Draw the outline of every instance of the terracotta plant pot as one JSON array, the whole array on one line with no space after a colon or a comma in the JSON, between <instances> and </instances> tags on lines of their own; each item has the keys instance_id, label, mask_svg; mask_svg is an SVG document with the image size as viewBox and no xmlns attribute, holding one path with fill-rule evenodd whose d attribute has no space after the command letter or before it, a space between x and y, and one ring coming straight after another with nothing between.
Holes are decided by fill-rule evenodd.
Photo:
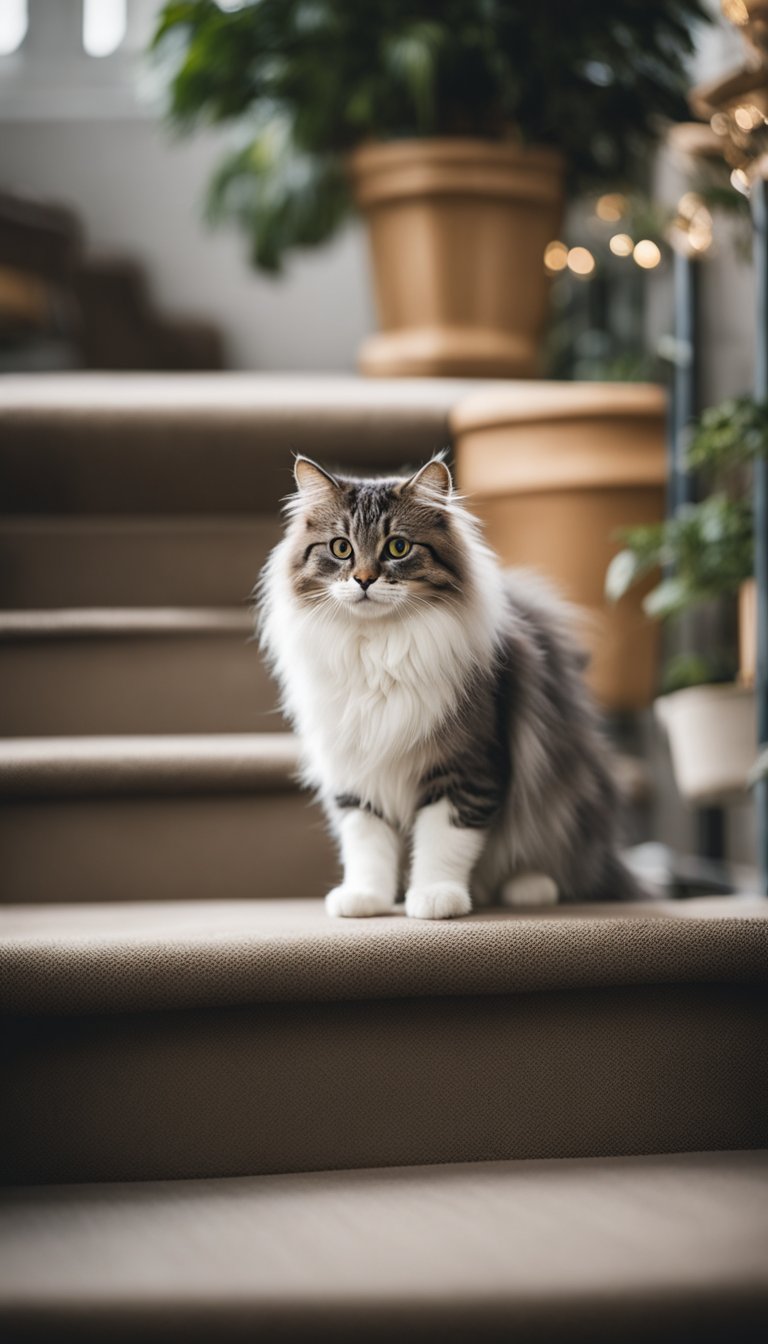
<instances>
[{"instance_id":1,"label":"terracotta plant pot","mask_svg":"<svg viewBox=\"0 0 768 1344\"><path fill-rule=\"evenodd\" d=\"M374 376L489 376L530 377L537 372L539 343L547 317L549 283L543 264L544 247L557 235L563 212L564 162L554 150L467 139L394 142L368 145L356 150L347 161L355 197L368 226L380 331L365 342L358 357L362 373Z\"/></svg>"},{"instance_id":2,"label":"terracotta plant pot","mask_svg":"<svg viewBox=\"0 0 768 1344\"><path fill-rule=\"evenodd\" d=\"M757 755L757 730L755 693L746 687L729 684L690 687L659 698L655 706L656 715L668 734L676 782L681 795L689 801L700 805L726 802L746 793L748 776Z\"/></svg>"},{"instance_id":3,"label":"terracotta plant pot","mask_svg":"<svg viewBox=\"0 0 768 1344\"><path fill-rule=\"evenodd\" d=\"M551 578L566 597L587 611L583 636L592 654L588 678L601 706L612 711L636 710L651 702L656 682L659 628L641 612L643 589L634 590L614 606L605 601L604 588L607 565L620 546L614 535L620 527L659 521L663 515L666 474L664 393L658 386L586 383L521 383L502 390L475 393L458 405L453 416L458 486L485 525L488 541L507 564L532 567Z\"/></svg>"},{"instance_id":4,"label":"terracotta plant pot","mask_svg":"<svg viewBox=\"0 0 768 1344\"><path fill-rule=\"evenodd\" d=\"M730 4L722 5L725 17L739 28L748 47L761 54L768 50L768 3L764 0L739 0L738 5L731 0Z\"/></svg>"},{"instance_id":5,"label":"terracotta plant pot","mask_svg":"<svg viewBox=\"0 0 768 1344\"><path fill-rule=\"evenodd\" d=\"M753 687L755 683L757 647L757 581L753 578L740 584L738 599L739 656L739 681L742 686Z\"/></svg>"}]
</instances>

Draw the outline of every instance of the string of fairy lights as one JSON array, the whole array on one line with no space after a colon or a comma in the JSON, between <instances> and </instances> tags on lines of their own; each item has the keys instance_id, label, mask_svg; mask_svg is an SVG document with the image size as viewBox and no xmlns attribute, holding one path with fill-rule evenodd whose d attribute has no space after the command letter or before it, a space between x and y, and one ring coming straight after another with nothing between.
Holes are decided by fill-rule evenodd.
<instances>
[{"instance_id":1,"label":"string of fairy lights","mask_svg":"<svg viewBox=\"0 0 768 1344\"><path fill-rule=\"evenodd\" d=\"M616 230L607 236L607 247L614 257L632 262L643 271L652 271L663 261L662 248L655 239L643 235L635 236L631 230L631 204L627 197L619 193L609 193L599 197L594 205L593 220L616 225ZM664 240L673 248L693 256L702 255L711 248L713 237L713 223L710 211L702 198L692 190L682 196L675 210L667 214ZM551 277L569 271L576 277L588 279L597 271L598 259L595 251L582 244L570 246L558 238L548 243L544 252L544 267Z\"/></svg>"}]
</instances>

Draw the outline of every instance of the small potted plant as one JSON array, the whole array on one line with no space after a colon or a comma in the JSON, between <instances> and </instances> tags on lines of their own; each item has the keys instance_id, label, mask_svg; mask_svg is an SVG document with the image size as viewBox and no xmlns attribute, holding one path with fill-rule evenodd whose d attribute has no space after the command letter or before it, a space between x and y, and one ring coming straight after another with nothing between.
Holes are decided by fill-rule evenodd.
<instances>
[{"instance_id":1,"label":"small potted plant","mask_svg":"<svg viewBox=\"0 0 768 1344\"><path fill-rule=\"evenodd\" d=\"M153 47L168 56L171 117L183 130L210 123L237 123L243 142L222 164L211 185L212 216L236 220L249 237L254 265L275 273L294 249L324 244L356 206L368 222L381 330L362 347L361 366L367 374L446 374L529 376L537 371L539 342L546 322L548 281L543 264L544 248L558 233L566 191L620 186L642 175L661 120L685 118L685 58L693 50L693 30L708 17L700 0L632 0L526 3L521 0L345 0L247 0L238 6L206 0L172 0L161 11Z\"/></svg>"},{"instance_id":2,"label":"small potted plant","mask_svg":"<svg viewBox=\"0 0 768 1344\"><path fill-rule=\"evenodd\" d=\"M706 484L707 493L698 502L683 506L674 517L658 525L624 530L625 548L616 555L607 572L606 592L616 602L634 585L661 567L662 578L645 596L643 607L650 617L668 622L710 608L710 630L722 632L709 653L690 648L676 655L666 670L656 712L668 732L676 780L683 796L697 803L719 802L744 792L756 755L756 722L754 682L756 603L754 579L754 527L751 497L751 461L768 453L768 407L745 397L726 401L704 413L692 434L687 461ZM735 625L739 636L728 637Z\"/></svg>"}]
</instances>

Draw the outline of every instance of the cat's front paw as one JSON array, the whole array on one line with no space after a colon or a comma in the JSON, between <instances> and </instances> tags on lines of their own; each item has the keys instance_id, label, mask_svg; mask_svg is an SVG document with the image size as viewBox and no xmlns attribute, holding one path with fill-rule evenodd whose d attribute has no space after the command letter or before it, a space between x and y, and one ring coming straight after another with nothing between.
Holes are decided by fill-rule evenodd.
<instances>
[{"instance_id":1,"label":"cat's front paw","mask_svg":"<svg viewBox=\"0 0 768 1344\"><path fill-rule=\"evenodd\" d=\"M326 912L333 917L368 917L388 914L392 912L394 901L373 891L365 891L346 885L340 885L329 892L325 899Z\"/></svg>"},{"instance_id":2,"label":"cat's front paw","mask_svg":"<svg viewBox=\"0 0 768 1344\"><path fill-rule=\"evenodd\" d=\"M422 919L444 919L465 915L471 912L472 905L469 891L459 883L443 881L412 887L407 891L405 903L406 913L410 917Z\"/></svg>"}]
</instances>

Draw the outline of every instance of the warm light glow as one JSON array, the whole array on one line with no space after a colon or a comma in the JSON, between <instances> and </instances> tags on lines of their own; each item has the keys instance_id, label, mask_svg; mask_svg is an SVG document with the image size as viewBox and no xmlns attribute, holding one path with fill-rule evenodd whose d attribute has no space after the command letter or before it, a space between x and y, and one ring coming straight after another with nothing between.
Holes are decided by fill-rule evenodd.
<instances>
[{"instance_id":1,"label":"warm light glow","mask_svg":"<svg viewBox=\"0 0 768 1344\"><path fill-rule=\"evenodd\" d=\"M93 57L103 57L113 54L125 38L127 21L126 0L84 0L82 13L83 29L83 47L86 53Z\"/></svg>"},{"instance_id":2,"label":"warm light glow","mask_svg":"<svg viewBox=\"0 0 768 1344\"><path fill-rule=\"evenodd\" d=\"M0 5L0 56L10 55L20 47L28 29L28 7L27 0L5 0Z\"/></svg>"},{"instance_id":3,"label":"warm light glow","mask_svg":"<svg viewBox=\"0 0 768 1344\"><path fill-rule=\"evenodd\" d=\"M574 247L569 250L567 256L567 264L570 270L575 274L581 276L588 276L595 270L595 260L589 249L582 247Z\"/></svg>"},{"instance_id":4,"label":"warm light glow","mask_svg":"<svg viewBox=\"0 0 768 1344\"><path fill-rule=\"evenodd\" d=\"M656 243L648 239L643 239L636 244L633 251L633 257L635 262L643 269L652 269L659 265L661 258L661 253L659 248Z\"/></svg>"},{"instance_id":5,"label":"warm light glow","mask_svg":"<svg viewBox=\"0 0 768 1344\"><path fill-rule=\"evenodd\" d=\"M725 18L736 25L743 26L749 22L749 12L744 0L721 0L721 6L722 12Z\"/></svg>"},{"instance_id":6,"label":"warm light glow","mask_svg":"<svg viewBox=\"0 0 768 1344\"><path fill-rule=\"evenodd\" d=\"M707 251L711 245L712 241L712 228L694 221L688 231L688 241L691 249L700 254Z\"/></svg>"},{"instance_id":7,"label":"warm light glow","mask_svg":"<svg viewBox=\"0 0 768 1344\"><path fill-rule=\"evenodd\" d=\"M751 131L759 125L764 123L764 119L763 115L757 107L753 105L739 105L733 111L733 117L739 129L746 132Z\"/></svg>"},{"instance_id":8,"label":"warm light glow","mask_svg":"<svg viewBox=\"0 0 768 1344\"><path fill-rule=\"evenodd\" d=\"M599 219L608 222L616 222L621 219L626 210L626 198L620 194L614 193L601 196L596 203L595 212Z\"/></svg>"},{"instance_id":9,"label":"warm light glow","mask_svg":"<svg viewBox=\"0 0 768 1344\"><path fill-rule=\"evenodd\" d=\"M544 263L548 271L555 273L561 271L566 267L568 260L568 248L563 242L555 240L549 243L544 252Z\"/></svg>"},{"instance_id":10,"label":"warm light glow","mask_svg":"<svg viewBox=\"0 0 768 1344\"><path fill-rule=\"evenodd\" d=\"M713 223L711 214L701 198L695 193L687 193L680 199L679 208L684 225L687 229L687 241L690 249L700 254L708 250L712 243L713 229Z\"/></svg>"},{"instance_id":11,"label":"warm light glow","mask_svg":"<svg viewBox=\"0 0 768 1344\"><path fill-rule=\"evenodd\" d=\"M727 114L720 112L715 112L710 120L711 129L717 134L721 136L727 135L729 131L729 120Z\"/></svg>"},{"instance_id":12,"label":"warm light glow","mask_svg":"<svg viewBox=\"0 0 768 1344\"><path fill-rule=\"evenodd\" d=\"M611 237L609 244L610 249L613 254L620 257L626 257L632 254L634 244L632 239L627 233L620 233Z\"/></svg>"},{"instance_id":13,"label":"warm light glow","mask_svg":"<svg viewBox=\"0 0 768 1344\"><path fill-rule=\"evenodd\" d=\"M700 195L694 192L687 192L680 198L676 216L669 230L668 238L675 251L684 256L701 255L710 248L713 238L713 223L711 214Z\"/></svg>"},{"instance_id":14,"label":"warm light glow","mask_svg":"<svg viewBox=\"0 0 768 1344\"><path fill-rule=\"evenodd\" d=\"M749 178L744 169L739 167L734 169L730 176L730 181L732 186L746 196L748 196L750 191L750 185Z\"/></svg>"}]
</instances>

